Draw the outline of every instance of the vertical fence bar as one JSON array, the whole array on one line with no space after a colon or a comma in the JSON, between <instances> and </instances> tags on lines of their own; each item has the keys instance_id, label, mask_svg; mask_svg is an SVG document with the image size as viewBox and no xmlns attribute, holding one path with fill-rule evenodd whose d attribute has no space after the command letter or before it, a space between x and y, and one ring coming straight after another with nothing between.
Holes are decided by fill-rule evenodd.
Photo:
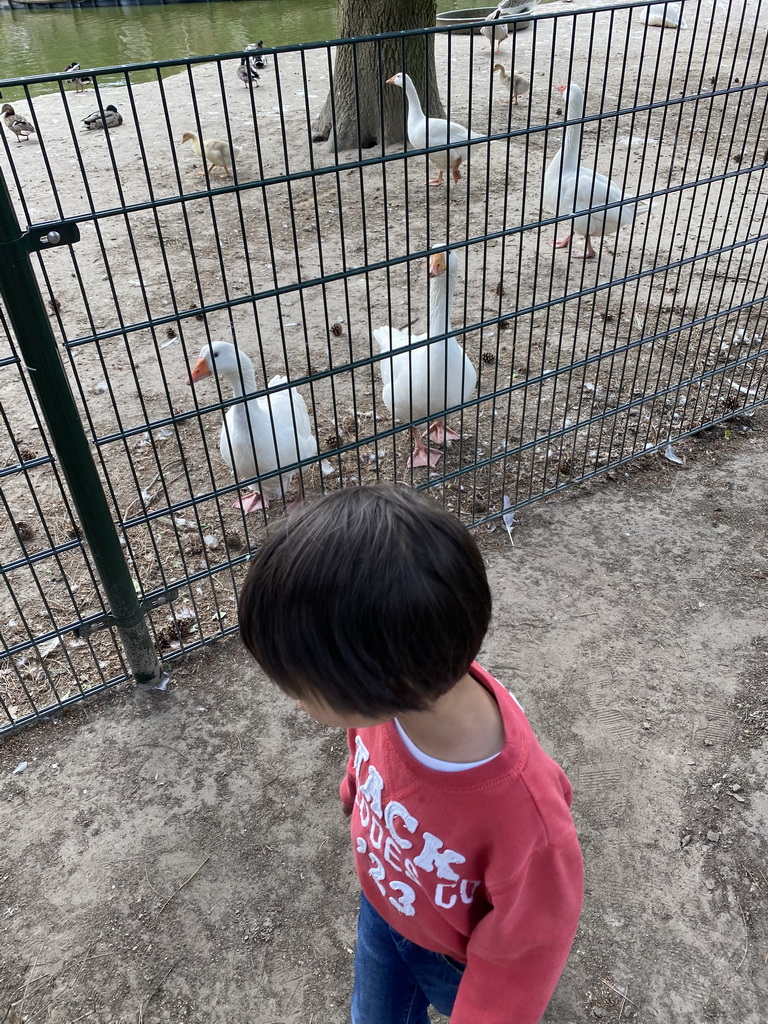
<instances>
[{"instance_id":1,"label":"vertical fence bar","mask_svg":"<svg viewBox=\"0 0 768 1024\"><path fill-rule=\"evenodd\" d=\"M163 674L123 552L81 422L31 264L28 247L14 210L4 177L0 174L0 291L59 460L106 595L111 615L109 624L117 628L136 682L147 684L159 684Z\"/></svg>"}]
</instances>

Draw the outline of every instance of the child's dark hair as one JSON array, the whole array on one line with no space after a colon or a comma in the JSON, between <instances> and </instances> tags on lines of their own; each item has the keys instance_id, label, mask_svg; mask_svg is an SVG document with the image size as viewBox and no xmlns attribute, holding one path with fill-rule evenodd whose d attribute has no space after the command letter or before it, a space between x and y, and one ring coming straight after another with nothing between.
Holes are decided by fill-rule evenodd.
<instances>
[{"instance_id":1,"label":"child's dark hair","mask_svg":"<svg viewBox=\"0 0 768 1024\"><path fill-rule=\"evenodd\" d=\"M410 488L380 485L345 488L308 503L289 517L280 533L269 540L254 559L239 600L239 625L244 644L274 682L292 698L318 697L334 711L376 717L427 708L463 677L476 656L489 625L492 603L483 560L474 540L456 518Z\"/></svg>"}]
</instances>

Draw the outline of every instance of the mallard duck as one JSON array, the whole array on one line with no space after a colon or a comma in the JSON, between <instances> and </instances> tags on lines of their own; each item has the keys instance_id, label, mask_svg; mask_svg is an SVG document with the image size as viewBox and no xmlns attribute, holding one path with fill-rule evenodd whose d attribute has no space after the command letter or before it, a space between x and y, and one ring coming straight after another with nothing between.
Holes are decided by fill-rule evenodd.
<instances>
[{"instance_id":1,"label":"mallard duck","mask_svg":"<svg viewBox=\"0 0 768 1024\"><path fill-rule=\"evenodd\" d=\"M450 145L467 141L471 137L479 137L460 124L440 118L426 118L413 82L408 74L398 73L387 80L387 84L395 85L405 90L408 103L407 126L408 141L414 149L423 149L429 147ZM454 182L458 182L461 177L459 169L462 162L468 159L468 146L429 153L429 161L439 169L439 174L427 182L431 185L440 185L444 179L444 172L450 169Z\"/></svg>"},{"instance_id":2,"label":"mallard duck","mask_svg":"<svg viewBox=\"0 0 768 1024\"><path fill-rule=\"evenodd\" d=\"M34 134L35 130L34 126L24 118L16 114L13 107L9 104L5 103L2 107L1 111L6 129L15 134L17 138L17 143L20 142L22 137L27 141L30 134Z\"/></svg>"},{"instance_id":3,"label":"mallard duck","mask_svg":"<svg viewBox=\"0 0 768 1024\"><path fill-rule=\"evenodd\" d=\"M192 142L193 149L198 157L202 158L204 151L206 164L209 164L208 173L212 173L214 167L222 167L229 178L232 165L232 156L230 147L227 142L215 139L211 139L201 142L197 134L185 130L182 135L181 140L182 145L188 141ZM204 170L199 173L204 176Z\"/></svg>"},{"instance_id":4,"label":"mallard duck","mask_svg":"<svg viewBox=\"0 0 768 1024\"><path fill-rule=\"evenodd\" d=\"M247 89L250 86L259 87L259 74L254 70L249 62L248 58L242 58L239 66L237 70L237 76L243 83L243 87Z\"/></svg>"},{"instance_id":5,"label":"mallard duck","mask_svg":"<svg viewBox=\"0 0 768 1024\"><path fill-rule=\"evenodd\" d=\"M557 214L578 213L610 203L619 202L625 198L619 186L604 175L578 165L581 146L582 124L573 124L564 129L564 142L545 172L543 187L543 201L546 208L556 210ZM592 258L596 255L591 239L594 235L614 234L623 226L632 225L637 212L647 212L648 204L643 201L575 217L570 232L564 237L552 243L556 248L566 248L569 244L573 233L584 236L586 240L584 253L571 253L576 258ZM566 106L566 121L582 118L584 110L584 96L581 87L572 83L557 88L563 95Z\"/></svg>"},{"instance_id":6,"label":"mallard duck","mask_svg":"<svg viewBox=\"0 0 768 1024\"><path fill-rule=\"evenodd\" d=\"M500 72L500 80L503 87L510 95L511 102L517 106L519 96L524 95L529 91L529 83L527 79L516 73L509 74L504 65L496 62L493 67L493 72Z\"/></svg>"},{"instance_id":7,"label":"mallard duck","mask_svg":"<svg viewBox=\"0 0 768 1024\"><path fill-rule=\"evenodd\" d=\"M266 68L268 65L268 58L266 54L258 53L257 54L249 58L250 65L253 70L260 70ZM247 44L246 49L248 51L261 51L263 44L263 40L261 40L256 43L251 43Z\"/></svg>"},{"instance_id":8,"label":"mallard duck","mask_svg":"<svg viewBox=\"0 0 768 1024\"><path fill-rule=\"evenodd\" d=\"M123 124L123 119L113 104L109 104L103 111L96 110L85 118L83 120L87 130L106 130L118 127Z\"/></svg>"},{"instance_id":9,"label":"mallard duck","mask_svg":"<svg viewBox=\"0 0 768 1024\"><path fill-rule=\"evenodd\" d=\"M429 260L430 296L428 334L412 338L406 330L399 330L388 326L376 329L373 334L381 352L398 351L392 357L381 361L380 368L383 383L382 400L394 418L403 422L426 418L436 419L447 409L467 402L476 386L476 370L455 337L439 340L413 349L412 344L451 332L451 308L458 276L459 262L455 251L434 251ZM442 418L420 437L418 428L412 427L413 451L408 463L408 467L435 466L442 454L422 444L422 436L428 436L431 442L438 443L460 438L459 434L446 427Z\"/></svg>"},{"instance_id":10,"label":"mallard duck","mask_svg":"<svg viewBox=\"0 0 768 1024\"><path fill-rule=\"evenodd\" d=\"M510 13L500 8L498 8L486 17L484 26L480 29L481 34L487 38L492 52L498 53L502 42L508 38L509 30L506 24L495 24L499 19L508 17Z\"/></svg>"},{"instance_id":11,"label":"mallard duck","mask_svg":"<svg viewBox=\"0 0 768 1024\"><path fill-rule=\"evenodd\" d=\"M297 389L285 389L275 393L233 405L226 412L220 440L221 456L238 480L264 475L316 455L317 447L305 401ZM219 341L203 347L190 375L190 385L216 373L228 380L237 399L256 393L257 383L252 361L244 352L230 343ZM296 469L248 486L253 493L235 502L233 507L241 507L245 513L269 507L269 498L282 497ZM269 390L288 382L285 376L275 376L268 384ZM299 498L304 494L299 477Z\"/></svg>"},{"instance_id":12,"label":"mallard duck","mask_svg":"<svg viewBox=\"0 0 768 1024\"><path fill-rule=\"evenodd\" d=\"M84 85L91 82L91 78L87 76L77 75L78 76L67 79L68 82L75 85L76 92L80 93L84 91ZM67 66L64 70L66 72L80 72L80 66L79 62L74 61Z\"/></svg>"}]
</instances>

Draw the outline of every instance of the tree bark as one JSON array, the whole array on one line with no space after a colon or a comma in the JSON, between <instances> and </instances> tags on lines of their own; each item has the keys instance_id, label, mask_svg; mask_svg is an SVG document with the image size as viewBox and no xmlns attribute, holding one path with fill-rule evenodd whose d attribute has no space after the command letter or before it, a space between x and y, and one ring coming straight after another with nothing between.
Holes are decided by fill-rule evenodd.
<instances>
[{"instance_id":1,"label":"tree bark","mask_svg":"<svg viewBox=\"0 0 768 1024\"><path fill-rule=\"evenodd\" d=\"M366 148L405 141L405 98L402 88L385 85L387 79L402 70L411 76L428 116L444 117L438 89L434 56L434 35L341 45L337 50L329 94L313 126L313 142L327 142L332 151ZM337 0L338 37L354 39L358 37L387 32L433 27L436 20L436 0Z\"/></svg>"}]
</instances>

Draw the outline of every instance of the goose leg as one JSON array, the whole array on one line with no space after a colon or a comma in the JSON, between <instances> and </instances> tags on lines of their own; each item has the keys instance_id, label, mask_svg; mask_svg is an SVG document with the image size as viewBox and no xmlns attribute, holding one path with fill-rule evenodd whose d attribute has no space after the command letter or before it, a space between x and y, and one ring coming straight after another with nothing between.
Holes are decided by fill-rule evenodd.
<instances>
[{"instance_id":1,"label":"goose leg","mask_svg":"<svg viewBox=\"0 0 768 1024\"><path fill-rule=\"evenodd\" d=\"M456 184L461 178L461 175L459 169L461 162L461 158L458 158L455 162L451 164L451 171L453 180Z\"/></svg>"},{"instance_id":2,"label":"goose leg","mask_svg":"<svg viewBox=\"0 0 768 1024\"><path fill-rule=\"evenodd\" d=\"M583 253L572 252L572 258L592 259L596 256L596 252L592 245L590 236L586 236L586 240L585 249Z\"/></svg>"},{"instance_id":3,"label":"goose leg","mask_svg":"<svg viewBox=\"0 0 768 1024\"><path fill-rule=\"evenodd\" d=\"M570 243L572 237L572 233L570 233L562 239L557 239L553 242L550 241L549 244L555 248L566 248Z\"/></svg>"},{"instance_id":4,"label":"goose leg","mask_svg":"<svg viewBox=\"0 0 768 1024\"><path fill-rule=\"evenodd\" d=\"M415 468L436 465L442 457L441 453L424 445L419 436L417 428L413 428L412 431L414 445L412 454L407 463L408 468Z\"/></svg>"},{"instance_id":5,"label":"goose leg","mask_svg":"<svg viewBox=\"0 0 768 1024\"><path fill-rule=\"evenodd\" d=\"M444 173L441 169L439 173L436 177L428 179L428 184L431 186L438 185L442 184L444 179Z\"/></svg>"}]
</instances>

